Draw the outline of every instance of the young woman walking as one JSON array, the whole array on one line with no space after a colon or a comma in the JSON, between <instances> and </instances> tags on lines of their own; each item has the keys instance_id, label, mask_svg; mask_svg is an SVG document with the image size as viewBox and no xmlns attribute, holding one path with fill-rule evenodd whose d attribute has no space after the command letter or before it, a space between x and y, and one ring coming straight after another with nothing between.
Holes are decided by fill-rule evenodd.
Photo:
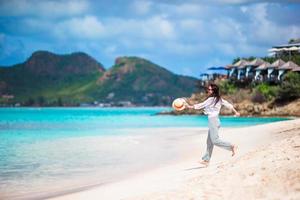
<instances>
[{"instance_id":1,"label":"young woman walking","mask_svg":"<svg viewBox=\"0 0 300 200\"><path fill-rule=\"evenodd\" d=\"M192 105L188 105L190 104L186 103L186 107L188 108L195 109L204 109L204 113L209 116L208 117L208 128L209 128L207 140L207 150L205 154L202 158L201 164L208 166L210 160L212 155L214 145L221 147L232 152L232 156L234 156L236 152L237 146L228 142L223 141L219 138L218 134L218 130L220 126L219 113L222 106L224 106L234 111L235 115L236 116L240 116L240 113L236 111L232 104L231 104L227 101L221 98L219 91L219 87L215 84L210 84L207 89L207 93L208 95L205 101L198 104Z\"/></svg>"}]
</instances>

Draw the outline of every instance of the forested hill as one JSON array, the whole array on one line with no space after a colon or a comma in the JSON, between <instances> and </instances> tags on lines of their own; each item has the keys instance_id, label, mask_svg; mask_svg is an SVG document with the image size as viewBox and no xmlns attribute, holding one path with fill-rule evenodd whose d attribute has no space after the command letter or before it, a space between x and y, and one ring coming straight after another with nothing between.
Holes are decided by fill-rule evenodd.
<instances>
[{"instance_id":1,"label":"forested hill","mask_svg":"<svg viewBox=\"0 0 300 200\"><path fill-rule=\"evenodd\" d=\"M90 104L96 102L106 103L109 105L123 105L125 101L127 105L150 106L169 105L174 98L182 96L189 96L195 89L195 83L197 79L185 76L177 75L147 60L136 57L123 57L117 58L114 65L106 70L101 63L90 56L81 52L63 55L60 55L45 51L36 51L25 62L11 66L0 68L0 105L15 105L16 103L27 106L75 106L84 103Z\"/></svg>"}]
</instances>

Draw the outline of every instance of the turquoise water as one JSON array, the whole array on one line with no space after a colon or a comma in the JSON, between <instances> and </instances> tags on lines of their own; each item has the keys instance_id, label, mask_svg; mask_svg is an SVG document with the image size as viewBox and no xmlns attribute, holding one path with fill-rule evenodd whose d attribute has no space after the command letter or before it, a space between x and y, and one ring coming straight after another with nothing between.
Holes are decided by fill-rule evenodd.
<instances>
[{"instance_id":1,"label":"turquoise water","mask_svg":"<svg viewBox=\"0 0 300 200\"><path fill-rule=\"evenodd\" d=\"M207 119L206 116L177 116L155 115L157 112L169 110L169 108L0 108L0 130L5 132L18 131L22 132L54 130L57 131L71 131L73 135L75 132L81 136L83 136L85 131L88 130L89 134L105 134L111 130L129 128L144 128L167 127L206 127L207 123ZM233 117L221 117L222 125L224 127L232 127L247 126L272 122L277 121L284 120L287 118L255 118L241 117L237 118Z\"/></svg>"},{"instance_id":2,"label":"turquoise water","mask_svg":"<svg viewBox=\"0 0 300 200\"><path fill-rule=\"evenodd\" d=\"M112 180L112 173L116 178L128 173L151 166L156 166L158 161L162 163L170 158L175 157L183 150L178 148L181 139L184 133L170 133L164 137L160 131L155 131L156 128L175 127L199 127L205 129L207 125L207 116L177 116L155 115L157 112L169 110L171 108L0 108L0 193L8 199L20 199L34 196L38 194L58 191L86 185L104 183ZM287 118L271 118L221 117L222 127L236 127L260 124L283 120ZM168 138L171 134L173 138L172 144Z\"/></svg>"},{"instance_id":3,"label":"turquoise water","mask_svg":"<svg viewBox=\"0 0 300 200\"><path fill-rule=\"evenodd\" d=\"M32 139L34 140L52 138L75 137L94 136L98 136L118 134L127 134L126 129L152 128L173 127L207 127L207 116L182 116L154 115L159 112L168 110L171 108L0 108L0 139L14 138L18 139L22 138L30 141ZM267 118L229 117L221 117L222 127L234 127L249 126L283 120L287 118Z\"/></svg>"}]
</instances>

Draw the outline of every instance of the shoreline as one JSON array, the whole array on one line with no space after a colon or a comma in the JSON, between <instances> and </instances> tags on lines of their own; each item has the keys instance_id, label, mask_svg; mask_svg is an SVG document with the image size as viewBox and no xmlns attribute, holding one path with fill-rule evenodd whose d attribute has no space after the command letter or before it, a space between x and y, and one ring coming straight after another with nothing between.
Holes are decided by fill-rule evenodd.
<instances>
[{"instance_id":1,"label":"shoreline","mask_svg":"<svg viewBox=\"0 0 300 200\"><path fill-rule=\"evenodd\" d=\"M242 115L239 117L248 118L279 118L296 119L300 117L300 115L277 115L271 114L273 115ZM168 112L168 111L166 112L156 113L157 116L165 116L163 115L170 116L206 116L208 115L196 113L176 113L176 111L172 111ZM220 117L231 117L234 115L230 114L221 114Z\"/></svg>"},{"instance_id":2,"label":"shoreline","mask_svg":"<svg viewBox=\"0 0 300 200\"><path fill-rule=\"evenodd\" d=\"M167 115L165 116L206 116L202 111L196 112L198 111L186 111L188 112L182 111L177 111L171 110L173 111L165 111L157 113L154 115L161 116ZM298 115L284 114L286 115L274 114L244 114L239 117L252 118L250 117L268 118L292 118L290 119L299 118L300 116L300 114ZM232 113L222 113L221 112L220 117L228 117L233 116Z\"/></svg>"},{"instance_id":3,"label":"shoreline","mask_svg":"<svg viewBox=\"0 0 300 200\"><path fill-rule=\"evenodd\" d=\"M226 175L226 173L219 168L226 168L226 166L231 166L248 156L251 152L255 152L264 146L280 140L280 133L289 133L295 129L299 132L300 128L300 119L293 119L295 120L290 120L247 127L228 129L222 129L221 132L220 137L230 141L237 143L239 147L237 156L233 157L229 156L229 153L219 148L215 148L210 166L207 168L202 168L197 162L199 159L199 149L202 153L205 147L205 138L206 134L199 135L200 145L195 149L191 150L191 155L187 155L187 157L173 164L170 164L136 174L128 178L99 186L95 186L86 190L76 191L75 193L71 193L49 197L46 199L62 200L97 199L101 198L106 199L187 199L191 196L197 199L197 194L193 195L187 194L182 197L182 188L192 184L194 180L208 172L218 170L222 172ZM164 198L165 194L169 197ZM198 188L194 188L196 192Z\"/></svg>"},{"instance_id":4,"label":"shoreline","mask_svg":"<svg viewBox=\"0 0 300 200\"><path fill-rule=\"evenodd\" d=\"M164 111L153 114L155 116L165 116L163 115L170 116L204 116L206 115L201 112L203 111L175 111L169 106L133 106L129 107L121 106L120 107L116 106L109 107L91 106L0 106L0 109L53 109L104 109L134 109L139 108L143 109L152 108L165 108L170 110L168 111ZM300 117L300 113L298 114L293 114L289 113L283 114L276 114L276 112L272 112L274 113L266 114L257 114L241 113L241 117L248 117L277 118L296 118ZM231 113L227 111L222 111L220 116L232 116L232 113ZM273 110L268 110L271 111Z\"/></svg>"}]
</instances>

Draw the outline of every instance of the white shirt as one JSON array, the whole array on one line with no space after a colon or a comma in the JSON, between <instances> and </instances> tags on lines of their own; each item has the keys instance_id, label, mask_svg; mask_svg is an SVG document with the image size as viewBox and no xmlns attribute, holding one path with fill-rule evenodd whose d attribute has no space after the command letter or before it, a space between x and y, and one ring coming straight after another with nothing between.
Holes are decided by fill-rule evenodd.
<instances>
[{"instance_id":1,"label":"white shirt","mask_svg":"<svg viewBox=\"0 0 300 200\"><path fill-rule=\"evenodd\" d=\"M198 104L193 105L194 109L204 109L204 114L208 115L208 117L214 117L219 115L221 107L224 106L232 110L234 106L227 101L221 98L215 105L215 97L210 97L205 100L205 101Z\"/></svg>"}]
</instances>

